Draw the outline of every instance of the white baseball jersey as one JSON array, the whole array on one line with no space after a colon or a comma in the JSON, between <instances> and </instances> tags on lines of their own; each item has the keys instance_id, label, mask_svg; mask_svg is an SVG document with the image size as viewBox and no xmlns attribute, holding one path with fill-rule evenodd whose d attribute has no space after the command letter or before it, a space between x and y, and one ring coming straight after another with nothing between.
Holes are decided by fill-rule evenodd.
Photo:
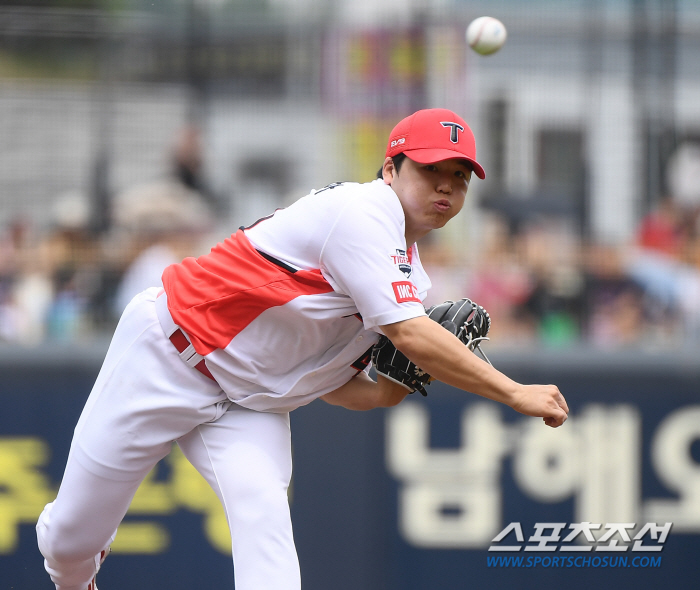
<instances>
[{"instance_id":1,"label":"white baseball jersey","mask_svg":"<svg viewBox=\"0 0 700 590\"><path fill-rule=\"evenodd\" d=\"M431 284L421 265L415 243L408 248L405 241L405 217L397 195L381 179L366 184L340 183L317 190L215 246L209 254L168 267L162 277L171 319L187 333L196 352L205 358L208 368L232 402L257 411L287 412L341 386L367 366L369 350L378 339L379 326L425 315L422 303Z\"/></svg>"}]
</instances>

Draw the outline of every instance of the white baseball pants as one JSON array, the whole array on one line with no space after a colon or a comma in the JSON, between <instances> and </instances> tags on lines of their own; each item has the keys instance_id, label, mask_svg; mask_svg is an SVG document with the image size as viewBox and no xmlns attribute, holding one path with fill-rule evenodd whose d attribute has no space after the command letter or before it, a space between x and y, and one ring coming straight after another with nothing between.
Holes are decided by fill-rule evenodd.
<instances>
[{"instance_id":1,"label":"white baseball pants","mask_svg":"<svg viewBox=\"0 0 700 590\"><path fill-rule=\"evenodd\" d=\"M294 544L287 495L292 470L289 414L254 412L231 403L217 384L186 364L163 332L153 305L159 289L149 289L135 298L124 311L95 384L76 427L67 465L57 498L44 509L37 524L38 543L48 571L58 590L85 590L98 569L96 557L109 546L141 481L161 458L167 455L176 440L188 459L210 484L223 504L231 532L236 590L299 590L301 586L298 561Z\"/></svg>"}]
</instances>

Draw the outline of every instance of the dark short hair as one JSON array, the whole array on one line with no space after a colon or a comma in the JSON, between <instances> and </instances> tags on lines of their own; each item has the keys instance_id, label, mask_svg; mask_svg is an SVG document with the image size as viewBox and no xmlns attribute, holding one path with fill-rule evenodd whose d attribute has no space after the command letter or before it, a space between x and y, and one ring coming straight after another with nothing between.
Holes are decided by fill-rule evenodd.
<instances>
[{"instance_id":1,"label":"dark short hair","mask_svg":"<svg viewBox=\"0 0 700 590\"><path fill-rule=\"evenodd\" d=\"M408 157L403 153L399 153L392 157L392 158L396 171L399 172L403 162ZM383 178L383 164L378 171L377 175L377 179Z\"/></svg>"}]
</instances>

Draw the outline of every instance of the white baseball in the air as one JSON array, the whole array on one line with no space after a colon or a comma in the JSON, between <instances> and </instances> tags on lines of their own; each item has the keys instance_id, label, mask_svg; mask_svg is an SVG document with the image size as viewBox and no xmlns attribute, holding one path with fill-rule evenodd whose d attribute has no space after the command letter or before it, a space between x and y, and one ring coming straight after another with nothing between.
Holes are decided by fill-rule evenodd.
<instances>
[{"instance_id":1,"label":"white baseball in the air","mask_svg":"<svg viewBox=\"0 0 700 590\"><path fill-rule=\"evenodd\" d=\"M469 25L466 30L466 40L468 44L473 50L482 55L489 55L494 53L500 49L506 41L507 35L507 30L501 21L493 17L484 16L475 19Z\"/></svg>"}]
</instances>

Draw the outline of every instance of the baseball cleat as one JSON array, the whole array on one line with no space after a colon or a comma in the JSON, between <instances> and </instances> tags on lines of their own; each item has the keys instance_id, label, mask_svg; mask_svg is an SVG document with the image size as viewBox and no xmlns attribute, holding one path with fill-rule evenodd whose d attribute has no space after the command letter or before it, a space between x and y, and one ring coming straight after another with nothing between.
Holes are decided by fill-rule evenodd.
<instances>
[{"instance_id":1,"label":"baseball cleat","mask_svg":"<svg viewBox=\"0 0 700 590\"><path fill-rule=\"evenodd\" d=\"M97 555L95 556L96 572L98 572L102 564L111 551L111 547L109 547L102 551ZM98 590L96 584L96 574L87 586L86 590Z\"/></svg>"}]
</instances>

